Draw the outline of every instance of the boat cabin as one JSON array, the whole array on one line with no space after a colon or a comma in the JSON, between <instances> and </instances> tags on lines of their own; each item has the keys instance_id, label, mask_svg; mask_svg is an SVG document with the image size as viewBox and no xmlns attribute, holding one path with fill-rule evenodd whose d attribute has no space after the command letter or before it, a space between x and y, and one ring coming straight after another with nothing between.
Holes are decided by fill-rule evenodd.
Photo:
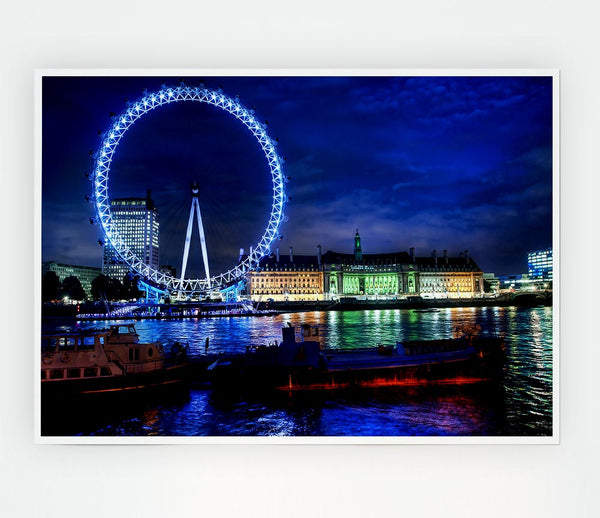
<instances>
[{"instance_id":1,"label":"boat cabin","mask_svg":"<svg viewBox=\"0 0 600 518\"><path fill-rule=\"evenodd\" d=\"M140 343L138 334L133 323L128 324L117 324L109 326L108 335L108 341L105 345L104 348L109 358L120 366L126 374L133 374L163 369L165 357L164 350L160 342L148 343Z\"/></svg>"},{"instance_id":2,"label":"boat cabin","mask_svg":"<svg viewBox=\"0 0 600 518\"><path fill-rule=\"evenodd\" d=\"M119 373L118 368L110 362L104 350L104 346L108 343L108 332L96 332L85 334L52 335L42 336L41 374L41 381L86 378L93 378L111 376Z\"/></svg>"},{"instance_id":3,"label":"boat cabin","mask_svg":"<svg viewBox=\"0 0 600 518\"><path fill-rule=\"evenodd\" d=\"M117 324L109 326L109 341L112 343L124 343L128 344L133 343L139 343L139 336L135 328L134 324L128 324Z\"/></svg>"},{"instance_id":4,"label":"boat cabin","mask_svg":"<svg viewBox=\"0 0 600 518\"><path fill-rule=\"evenodd\" d=\"M106 330L83 333L42 336L41 381L74 379L81 378L97 378L107 376L120 376L162 370L165 364L164 350L160 342L148 343L140 343L138 335L133 324L112 325Z\"/></svg>"},{"instance_id":5,"label":"boat cabin","mask_svg":"<svg viewBox=\"0 0 600 518\"><path fill-rule=\"evenodd\" d=\"M108 333L104 333L60 335L48 335L42 337L42 353L47 352L74 351L80 351L91 350L98 346L103 346L107 341Z\"/></svg>"}]
</instances>

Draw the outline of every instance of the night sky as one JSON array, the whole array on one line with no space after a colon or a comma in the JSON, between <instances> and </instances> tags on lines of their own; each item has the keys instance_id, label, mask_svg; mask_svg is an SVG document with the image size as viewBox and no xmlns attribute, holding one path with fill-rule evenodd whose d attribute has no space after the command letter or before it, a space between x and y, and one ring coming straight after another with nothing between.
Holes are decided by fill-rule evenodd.
<instances>
[{"instance_id":1,"label":"night sky","mask_svg":"<svg viewBox=\"0 0 600 518\"><path fill-rule=\"evenodd\" d=\"M286 207L287 222L280 228L284 238L278 243L281 253L316 254L316 247L351 254L356 228L361 233L363 254L405 251L415 246L417 255L429 256L434 248L455 255L466 249L484 271L506 274L527 272L527 252L552 246L552 77L487 77L219 77L185 78L186 84L218 88L256 110L255 117L268 121L270 135L279 139L278 152L286 158L285 173L292 178L287 188L292 200ZM119 145L110 172L109 198L144 197L149 188L159 210L161 226L160 262L180 269L191 199L189 186L195 179L201 184L200 199L212 275L230 268L237 262L239 248L257 244L270 214L272 187L266 160L256 140L239 121L219 109L199 103L186 102L160 107L144 116L127 133ZM100 145L99 130L104 131L111 125L110 112L120 113L147 88L149 92L160 89L160 84L178 85L180 77L44 77L42 99L42 260L101 267L100 228L89 223L95 209L83 198L92 188L84 173L92 170L93 161L88 154ZM203 277L198 235L195 225L187 277Z\"/></svg>"}]
</instances>

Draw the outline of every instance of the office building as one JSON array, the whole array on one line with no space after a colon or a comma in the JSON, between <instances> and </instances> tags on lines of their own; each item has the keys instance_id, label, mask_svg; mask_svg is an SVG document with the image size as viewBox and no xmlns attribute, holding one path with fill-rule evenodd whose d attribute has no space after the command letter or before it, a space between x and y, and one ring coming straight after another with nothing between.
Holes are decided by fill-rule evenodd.
<instances>
[{"instance_id":1,"label":"office building","mask_svg":"<svg viewBox=\"0 0 600 518\"><path fill-rule=\"evenodd\" d=\"M159 215L148 190L147 198L123 198L111 200L110 207L113 220L118 231L126 246L140 259L146 264L155 269L159 268ZM103 256L102 273L109 277L115 278L121 281L130 270L110 244L105 242Z\"/></svg>"},{"instance_id":2,"label":"office building","mask_svg":"<svg viewBox=\"0 0 600 518\"><path fill-rule=\"evenodd\" d=\"M78 278L87 297L91 299L91 282L102 273L101 268L95 267L72 265L60 263L53 261L42 262L42 276L49 272L55 272L61 282L66 278L73 276Z\"/></svg>"},{"instance_id":3,"label":"office building","mask_svg":"<svg viewBox=\"0 0 600 518\"><path fill-rule=\"evenodd\" d=\"M535 280L546 280L550 281L553 280L553 253L552 248L541 250L528 253L528 274L530 279Z\"/></svg>"}]
</instances>

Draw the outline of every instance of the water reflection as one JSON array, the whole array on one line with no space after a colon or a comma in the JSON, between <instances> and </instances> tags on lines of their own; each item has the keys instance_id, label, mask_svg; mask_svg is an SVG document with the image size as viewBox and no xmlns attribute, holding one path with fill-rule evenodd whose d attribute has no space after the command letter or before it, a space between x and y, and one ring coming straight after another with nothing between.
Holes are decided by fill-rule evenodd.
<instances>
[{"instance_id":1,"label":"water reflection","mask_svg":"<svg viewBox=\"0 0 600 518\"><path fill-rule=\"evenodd\" d=\"M483 391L480 386L455 388L445 387L434 391L390 389L343 397L327 394L306 400L252 401L242 397L236 401L215 400L210 391L195 389L178 401L146 402L136 408L112 409L99 424L92 419L69 423L68 434L127 435L207 435L224 436L248 435L391 436L414 435L550 435L552 431L552 308L449 308L434 312L419 313L413 310L376 310L337 312L309 312L266 317L232 317L162 321L148 320L135 323L142 341L159 340L168 346L175 341L188 342L192 355L203 355L206 337L210 338L210 353L244 352L246 344L258 345L280 340L282 327L289 323L297 328L304 323L319 327L323 345L333 348L350 348L393 344L398 340L450 338L457 326L479 324L483 331L505 336L508 359L504 384L493 391ZM84 323L79 328L100 327L107 323Z\"/></svg>"}]
</instances>

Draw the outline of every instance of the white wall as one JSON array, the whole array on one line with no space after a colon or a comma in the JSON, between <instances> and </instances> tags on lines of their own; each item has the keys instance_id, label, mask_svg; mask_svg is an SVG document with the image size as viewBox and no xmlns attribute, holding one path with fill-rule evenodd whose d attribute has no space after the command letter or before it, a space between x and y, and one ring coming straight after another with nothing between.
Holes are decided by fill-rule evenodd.
<instances>
[{"instance_id":1,"label":"white wall","mask_svg":"<svg viewBox=\"0 0 600 518\"><path fill-rule=\"evenodd\" d=\"M251 1L207 2L109 1L88 3L77 0L4 2L0 18L1 106L0 140L1 206L3 223L2 270L19 274L3 278L2 335L0 379L0 515L6 517L195 516L362 517L371 516L598 517L599 458L596 435L599 428L597 367L600 363L596 300L591 289L580 284L579 257L598 257L598 189L596 156L600 137L600 110L597 15L591 8L594 2L443 0L403 2ZM476 67L560 68L562 89L561 348L561 446L230 446L45 446L33 444L33 324L37 308L31 272L40 270L33 237L35 192L33 177L33 68L38 67L349 67Z\"/></svg>"}]
</instances>

